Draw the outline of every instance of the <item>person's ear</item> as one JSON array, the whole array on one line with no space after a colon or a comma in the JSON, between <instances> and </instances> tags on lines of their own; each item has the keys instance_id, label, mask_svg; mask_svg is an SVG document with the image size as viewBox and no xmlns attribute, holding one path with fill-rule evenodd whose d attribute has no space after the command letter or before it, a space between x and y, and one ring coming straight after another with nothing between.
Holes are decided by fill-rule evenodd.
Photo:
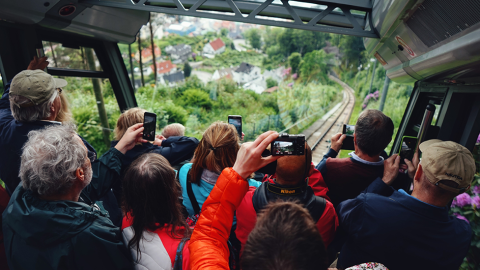
<instances>
[{"instance_id":1,"label":"person's ear","mask_svg":"<svg viewBox=\"0 0 480 270\"><path fill-rule=\"evenodd\" d=\"M421 178L423 174L423 169L421 164L419 164L416 172L414 176L414 181L418 181L416 182L420 181Z\"/></svg>"},{"instance_id":2,"label":"person's ear","mask_svg":"<svg viewBox=\"0 0 480 270\"><path fill-rule=\"evenodd\" d=\"M356 138L356 134L355 132L353 136L354 144L355 145L357 145Z\"/></svg>"},{"instance_id":3,"label":"person's ear","mask_svg":"<svg viewBox=\"0 0 480 270\"><path fill-rule=\"evenodd\" d=\"M50 107L50 113L55 114L55 108L54 103L53 101Z\"/></svg>"},{"instance_id":4,"label":"person's ear","mask_svg":"<svg viewBox=\"0 0 480 270\"><path fill-rule=\"evenodd\" d=\"M75 171L75 175L77 179L83 182L85 179L85 174L83 168L79 167L81 168L79 168Z\"/></svg>"}]
</instances>

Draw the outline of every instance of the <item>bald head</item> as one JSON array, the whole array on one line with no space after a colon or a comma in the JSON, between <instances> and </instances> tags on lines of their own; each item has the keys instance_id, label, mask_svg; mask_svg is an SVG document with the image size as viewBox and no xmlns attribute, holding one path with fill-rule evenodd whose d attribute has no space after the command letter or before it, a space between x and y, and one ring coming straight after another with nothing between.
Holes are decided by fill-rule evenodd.
<instances>
[{"instance_id":1,"label":"bald head","mask_svg":"<svg viewBox=\"0 0 480 270\"><path fill-rule=\"evenodd\" d=\"M277 160L276 175L277 181L280 184L294 185L304 180L305 175L306 167L309 168L312 158L312 154L311 149L305 141L305 155L295 156L285 156Z\"/></svg>"}]
</instances>

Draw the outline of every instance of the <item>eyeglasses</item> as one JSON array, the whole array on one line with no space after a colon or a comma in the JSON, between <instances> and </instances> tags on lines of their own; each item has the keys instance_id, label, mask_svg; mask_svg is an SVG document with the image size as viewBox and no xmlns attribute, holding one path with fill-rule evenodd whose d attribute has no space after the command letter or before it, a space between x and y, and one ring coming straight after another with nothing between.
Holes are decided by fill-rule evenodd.
<instances>
[{"instance_id":1,"label":"eyeglasses","mask_svg":"<svg viewBox=\"0 0 480 270\"><path fill-rule=\"evenodd\" d=\"M88 158L92 164L96 159L96 153L91 151L88 151L88 155L87 153Z\"/></svg>"},{"instance_id":2,"label":"eyeglasses","mask_svg":"<svg viewBox=\"0 0 480 270\"><path fill-rule=\"evenodd\" d=\"M61 88L57 88L57 90L59 93L60 94L61 94L63 90Z\"/></svg>"}]
</instances>

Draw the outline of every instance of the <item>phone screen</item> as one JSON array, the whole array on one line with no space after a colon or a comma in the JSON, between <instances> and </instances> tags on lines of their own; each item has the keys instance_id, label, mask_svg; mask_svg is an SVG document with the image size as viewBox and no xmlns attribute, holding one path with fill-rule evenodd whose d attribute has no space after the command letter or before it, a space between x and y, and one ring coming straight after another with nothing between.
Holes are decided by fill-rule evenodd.
<instances>
[{"instance_id":1,"label":"phone screen","mask_svg":"<svg viewBox=\"0 0 480 270\"><path fill-rule=\"evenodd\" d=\"M344 125L344 129L343 134L346 134L348 136L353 137L355 129L355 126L353 125Z\"/></svg>"},{"instance_id":2,"label":"phone screen","mask_svg":"<svg viewBox=\"0 0 480 270\"><path fill-rule=\"evenodd\" d=\"M146 112L144 115L144 125L143 138L150 141L154 141L155 137L156 121L156 116L155 114Z\"/></svg>"},{"instance_id":3,"label":"phone screen","mask_svg":"<svg viewBox=\"0 0 480 270\"><path fill-rule=\"evenodd\" d=\"M234 125L236 129L239 136L240 138L242 135L242 120L241 116L229 116L228 119L228 123Z\"/></svg>"},{"instance_id":4,"label":"phone screen","mask_svg":"<svg viewBox=\"0 0 480 270\"><path fill-rule=\"evenodd\" d=\"M412 160L415 152L417 142L417 138L411 137L403 137L400 151L401 163L404 163L404 159Z\"/></svg>"}]
</instances>

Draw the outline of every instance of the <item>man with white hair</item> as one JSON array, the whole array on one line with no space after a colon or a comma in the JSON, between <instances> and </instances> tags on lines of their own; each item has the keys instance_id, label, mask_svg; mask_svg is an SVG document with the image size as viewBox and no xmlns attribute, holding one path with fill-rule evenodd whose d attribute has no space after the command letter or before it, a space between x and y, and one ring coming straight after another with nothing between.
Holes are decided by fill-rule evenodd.
<instances>
[{"instance_id":1,"label":"man with white hair","mask_svg":"<svg viewBox=\"0 0 480 270\"><path fill-rule=\"evenodd\" d=\"M133 265L129 252L123 243L120 229L112 224L107 212L94 202L109 190L114 180L114 175L120 174L124 154L138 142L147 142L140 137L143 130L142 123L130 127L116 146L105 153L97 162L93 163L95 156L91 156L80 138L76 133L73 125L51 125L42 130L32 131L28 134L28 140L25 144L21 158L20 175L22 182L15 190L7 207L3 214L3 230L7 259L10 269L132 269Z\"/></svg>"},{"instance_id":2,"label":"man with white hair","mask_svg":"<svg viewBox=\"0 0 480 270\"><path fill-rule=\"evenodd\" d=\"M20 157L22 153L22 148L27 140L27 135L30 131L42 129L47 126L60 124L54 121L61 108L61 88L66 86L67 82L62 79L54 78L49 74L42 71L48 64L45 57L39 59L35 57L26 70L23 71L16 75L11 82L6 84L4 93L0 100L0 178L5 184L6 189L9 195L11 195L21 180L18 176L20 164ZM90 151L94 152L94 148L84 141Z\"/></svg>"}]
</instances>

